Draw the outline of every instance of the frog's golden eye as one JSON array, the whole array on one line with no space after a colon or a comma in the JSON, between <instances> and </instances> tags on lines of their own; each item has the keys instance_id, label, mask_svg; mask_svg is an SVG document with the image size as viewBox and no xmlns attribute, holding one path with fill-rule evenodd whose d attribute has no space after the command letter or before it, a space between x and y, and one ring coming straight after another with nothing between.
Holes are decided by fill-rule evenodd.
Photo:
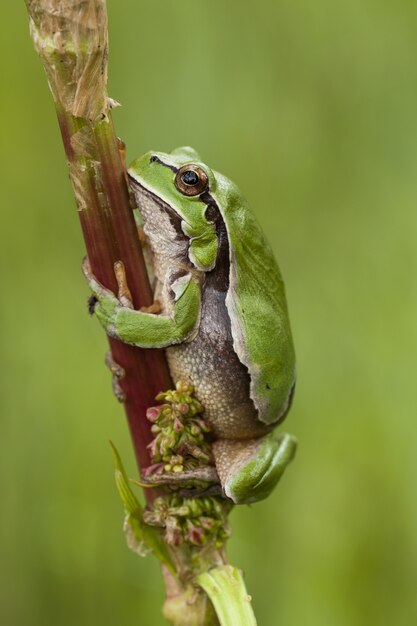
<instances>
[{"instance_id":1,"label":"frog's golden eye","mask_svg":"<svg viewBox=\"0 0 417 626\"><path fill-rule=\"evenodd\" d=\"M180 168L177 173L175 179L175 184L178 190L183 194L187 196L192 196L199 195L207 189L208 185L208 177L204 170L196 165L192 164L187 164Z\"/></svg>"}]
</instances>

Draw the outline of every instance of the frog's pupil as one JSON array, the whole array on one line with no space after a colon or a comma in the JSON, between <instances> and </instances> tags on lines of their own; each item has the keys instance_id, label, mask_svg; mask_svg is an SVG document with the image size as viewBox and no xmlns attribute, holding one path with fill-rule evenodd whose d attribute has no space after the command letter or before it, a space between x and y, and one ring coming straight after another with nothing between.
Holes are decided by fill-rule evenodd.
<instances>
[{"instance_id":1,"label":"frog's pupil","mask_svg":"<svg viewBox=\"0 0 417 626\"><path fill-rule=\"evenodd\" d=\"M183 182L187 185L192 186L196 185L199 181L199 178L197 174L192 170L187 170L181 177Z\"/></svg>"}]
</instances>

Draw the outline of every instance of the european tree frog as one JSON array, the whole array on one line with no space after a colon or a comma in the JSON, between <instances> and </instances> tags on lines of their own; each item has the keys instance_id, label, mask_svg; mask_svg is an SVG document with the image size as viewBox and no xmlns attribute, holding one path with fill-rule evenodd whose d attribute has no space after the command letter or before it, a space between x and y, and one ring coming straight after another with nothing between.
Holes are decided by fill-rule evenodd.
<instances>
[{"instance_id":1,"label":"european tree frog","mask_svg":"<svg viewBox=\"0 0 417 626\"><path fill-rule=\"evenodd\" d=\"M128 170L129 180L144 222L144 230L152 253L155 277L155 299L161 303L160 314L134 310L126 306L113 293L102 287L89 271L85 270L96 299L95 313L110 336L141 348L165 348L173 380L189 380L193 385L214 433L213 449L216 467L223 494L236 503L250 503L265 498L272 490L295 453L296 440L288 434L274 436L272 429L283 420L290 407L295 385L295 358L282 279L271 249L240 191L230 180L207 166L193 149L181 147L170 153L151 152L134 161Z\"/></svg>"}]
</instances>

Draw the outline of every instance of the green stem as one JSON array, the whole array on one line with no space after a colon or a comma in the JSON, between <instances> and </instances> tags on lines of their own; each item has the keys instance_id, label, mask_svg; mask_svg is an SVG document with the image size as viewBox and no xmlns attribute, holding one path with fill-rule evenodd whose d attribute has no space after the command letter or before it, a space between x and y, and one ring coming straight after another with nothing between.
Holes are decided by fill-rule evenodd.
<instances>
[{"instance_id":1,"label":"green stem","mask_svg":"<svg viewBox=\"0 0 417 626\"><path fill-rule=\"evenodd\" d=\"M208 595L214 607L221 626L255 626L257 624L251 603L251 598L247 592L241 571L230 565L223 565L225 566L216 567L199 575L196 581Z\"/></svg>"}]
</instances>

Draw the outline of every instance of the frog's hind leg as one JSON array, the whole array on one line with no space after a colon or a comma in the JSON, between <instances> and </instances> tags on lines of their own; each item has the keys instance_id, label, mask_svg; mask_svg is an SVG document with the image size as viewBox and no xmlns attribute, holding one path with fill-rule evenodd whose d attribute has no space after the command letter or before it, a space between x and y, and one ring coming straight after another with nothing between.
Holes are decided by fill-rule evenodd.
<instances>
[{"instance_id":1,"label":"frog's hind leg","mask_svg":"<svg viewBox=\"0 0 417 626\"><path fill-rule=\"evenodd\" d=\"M249 440L219 440L214 443L213 450L217 470L224 493L229 498L236 504L248 504L266 498L274 488L281 477L286 467L294 457L297 445L296 439L287 433L275 436L271 433L263 437Z\"/></svg>"}]
</instances>

